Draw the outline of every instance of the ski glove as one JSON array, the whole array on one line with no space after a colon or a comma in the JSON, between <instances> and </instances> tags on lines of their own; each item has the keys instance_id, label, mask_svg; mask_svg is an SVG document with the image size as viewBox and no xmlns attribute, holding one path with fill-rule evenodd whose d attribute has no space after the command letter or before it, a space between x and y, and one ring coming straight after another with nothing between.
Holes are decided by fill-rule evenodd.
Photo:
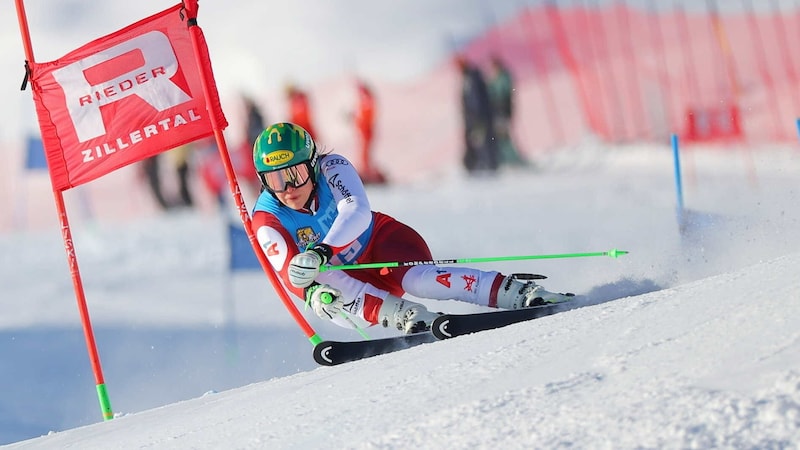
<instances>
[{"instance_id":1,"label":"ski glove","mask_svg":"<svg viewBox=\"0 0 800 450\"><path fill-rule=\"evenodd\" d=\"M341 291L324 284L316 284L307 288L305 293L306 301L306 306L310 303L314 311L320 318L329 320L340 314L344 303L341 297Z\"/></svg>"},{"instance_id":2,"label":"ski glove","mask_svg":"<svg viewBox=\"0 0 800 450\"><path fill-rule=\"evenodd\" d=\"M332 251L330 247L324 244L318 244L309 248L304 252L294 256L290 261L288 269L288 275L290 283L295 287L304 288L310 286L314 281L320 271L320 266L327 263L332 256Z\"/></svg>"}]
</instances>

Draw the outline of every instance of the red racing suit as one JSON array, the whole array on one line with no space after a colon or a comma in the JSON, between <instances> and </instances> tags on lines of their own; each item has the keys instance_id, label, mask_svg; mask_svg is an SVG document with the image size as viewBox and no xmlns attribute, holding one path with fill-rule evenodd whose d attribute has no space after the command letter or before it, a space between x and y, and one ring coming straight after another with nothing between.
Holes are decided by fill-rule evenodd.
<instances>
[{"instance_id":1,"label":"red racing suit","mask_svg":"<svg viewBox=\"0 0 800 450\"><path fill-rule=\"evenodd\" d=\"M321 243L331 247L334 255L329 263L333 265L433 259L428 245L420 235L410 227L383 213L372 211L363 185L355 169L345 157L330 153L319 159L311 208L304 210L294 210L282 204L268 191L263 191L256 202L252 218L252 225L259 244L287 290L299 299L304 299L304 289L290 285L287 270L290 259L306 249L310 244ZM404 294L403 278L409 267L387 269L332 270L321 273L316 280L340 290L345 300L345 311L372 324L377 323L378 311L387 292L399 297Z\"/></svg>"}]
</instances>

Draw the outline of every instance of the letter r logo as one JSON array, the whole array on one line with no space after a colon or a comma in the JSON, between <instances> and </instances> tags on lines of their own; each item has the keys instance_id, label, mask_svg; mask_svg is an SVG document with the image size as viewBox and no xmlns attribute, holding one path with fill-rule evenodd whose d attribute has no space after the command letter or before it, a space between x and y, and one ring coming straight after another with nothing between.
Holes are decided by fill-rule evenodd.
<instances>
[{"instance_id":1,"label":"letter r logo","mask_svg":"<svg viewBox=\"0 0 800 450\"><path fill-rule=\"evenodd\" d=\"M190 96L169 79L178 72L179 63L167 36L159 31L150 31L64 67L53 71L53 77L63 90L67 108L79 141L83 142L106 134L106 128L99 108L133 95L137 96L159 112L192 100Z\"/></svg>"}]
</instances>

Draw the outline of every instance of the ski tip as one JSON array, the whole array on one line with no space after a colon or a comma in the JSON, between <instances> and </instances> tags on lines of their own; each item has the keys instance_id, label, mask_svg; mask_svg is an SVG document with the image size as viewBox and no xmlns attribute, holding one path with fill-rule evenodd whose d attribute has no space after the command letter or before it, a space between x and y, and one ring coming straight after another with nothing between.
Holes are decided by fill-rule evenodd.
<instances>
[{"instance_id":1,"label":"ski tip","mask_svg":"<svg viewBox=\"0 0 800 450\"><path fill-rule=\"evenodd\" d=\"M447 339L453 337L453 335L448 329L450 321L450 317L443 317L440 319L436 319L433 324L431 330L434 336L438 339Z\"/></svg>"},{"instance_id":2,"label":"ski tip","mask_svg":"<svg viewBox=\"0 0 800 450\"><path fill-rule=\"evenodd\" d=\"M332 366L338 364L331 356L331 352L333 348L333 343L325 341L320 343L315 346L313 350L314 358L317 363L321 365Z\"/></svg>"}]
</instances>

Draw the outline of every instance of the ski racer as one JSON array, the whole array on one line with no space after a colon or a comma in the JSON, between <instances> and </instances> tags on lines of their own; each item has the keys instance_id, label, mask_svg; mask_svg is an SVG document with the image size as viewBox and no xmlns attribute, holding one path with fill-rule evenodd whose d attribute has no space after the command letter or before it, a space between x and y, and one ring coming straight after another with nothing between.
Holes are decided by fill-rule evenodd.
<instances>
[{"instance_id":1,"label":"ski racer","mask_svg":"<svg viewBox=\"0 0 800 450\"><path fill-rule=\"evenodd\" d=\"M552 293L531 281L490 271L467 268L419 265L386 269L361 269L320 271L320 266L393 261L430 261L432 256L426 241L412 228L383 213L372 210L362 181L353 165L343 156L333 153L320 153L312 136L304 128L292 123L276 123L266 128L255 141L253 151L254 163L263 187L252 214L252 227L262 250L289 292L309 303L317 315L344 327L382 325L410 334L428 330L437 313L431 312L423 305L403 298L406 293L423 299L456 300L495 308L515 309L565 301L571 294Z\"/></svg>"}]
</instances>

